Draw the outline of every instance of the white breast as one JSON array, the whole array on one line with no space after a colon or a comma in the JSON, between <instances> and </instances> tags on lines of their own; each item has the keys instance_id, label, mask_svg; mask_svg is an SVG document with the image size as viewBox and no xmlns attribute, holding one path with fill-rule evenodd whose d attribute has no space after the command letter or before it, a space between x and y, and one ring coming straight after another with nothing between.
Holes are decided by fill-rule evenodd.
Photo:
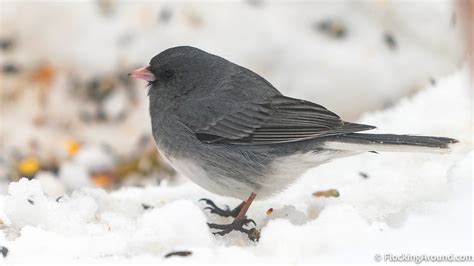
<instances>
[{"instance_id":1,"label":"white breast","mask_svg":"<svg viewBox=\"0 0 474 266\"><path fill-rule=\"evenodd\" d=\"M255 190L245 183L237 181L235 179L218 175L211 175L202 168L201 166L191 159L177 158L169 157L168 159L173 167L181 174L189 178L195 183L205 189L213 193L224 196L237 198L243 200L247 198Z\"/></svg>"}]
</instances>

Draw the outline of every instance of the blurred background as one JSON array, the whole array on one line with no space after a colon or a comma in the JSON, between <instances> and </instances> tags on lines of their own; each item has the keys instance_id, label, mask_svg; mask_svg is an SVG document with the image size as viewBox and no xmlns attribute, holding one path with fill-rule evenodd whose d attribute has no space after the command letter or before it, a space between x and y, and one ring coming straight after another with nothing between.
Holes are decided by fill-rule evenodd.
<instances>
[{"instance_id":1,"label":"blurred background","mask_svg":"<svg viewBox=\"0 0 474 266\"><path fill-rule=\"evenodd\" d=\"M462 29L455 1L289 1L249 0L220 2L214 1L135 1L93 0L77 2L55 1L0 1L0 150L0 193L6 193L7 183L23 177L39 179L46 193L56 196L83 186L96 186L111 190L124 185L141 186L163 182L182 182L164 162L156 151L151 135L146 83L129 79L127 75L134 68L147 65L152 57L167 48L180 45L191 45L226 58L259 73L285 94L314 101L334 111L346 120L356 120L365 113L384 109L436 82L438 78L460 69L465 62L461 38Z\"/></svg>"}]
</instances>

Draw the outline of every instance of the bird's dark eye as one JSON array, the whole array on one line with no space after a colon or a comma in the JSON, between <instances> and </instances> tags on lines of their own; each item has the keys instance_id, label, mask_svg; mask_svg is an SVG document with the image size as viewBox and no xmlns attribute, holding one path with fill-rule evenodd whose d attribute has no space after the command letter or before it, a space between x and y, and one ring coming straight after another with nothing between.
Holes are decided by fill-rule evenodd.
<instances>
[{"instance_id":1,"label":"bird's dark eye","mask_svg":"<svg viewBox=\"0 0 474 266\"><path fill-rule=\"evenodd\" d=\"M176 71L170 70L165 70L164 72L164 76L167 78L172 78L174 76L175 72Z\"/></svg>"}]
</instances>

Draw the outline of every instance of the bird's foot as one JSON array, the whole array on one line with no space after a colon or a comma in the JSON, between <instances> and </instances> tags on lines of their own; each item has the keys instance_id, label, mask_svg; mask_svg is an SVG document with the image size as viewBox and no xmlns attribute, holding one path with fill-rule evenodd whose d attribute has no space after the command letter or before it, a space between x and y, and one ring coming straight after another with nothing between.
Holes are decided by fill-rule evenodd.
<instances>
[{"instance_id":1,"label":"bird's foot","mask_svg":"<svg viewBox=\"0 0 474 266\"><path fill-rule=\"evenodd\" d=\"M210 213L216 214L222 217L237 217L241 209L242 204L231 210L227 205L224 210L220 208L211 200L203 198L204 199L200 199L200 201L204 201L208 206L203 209L206 210L210 210Z\"/></svg>"},{"instance_id":2,"label":"bird's foot","mask_svg":"<svg viewBox=\"0 0 474 266\"><path fill-rule=\"evenodd\" d=\"M250 240L254 241L258 241L260 237L260 231L255 228L247 229L243 227L246 226L251 223L253 223L256 227L256 223L252 219L248 219L245 217L242 219L237 218L230 224L220 224L208 223L208 226L212 229L216 229L220 231L213 232L213 234L218 235L225 235L231 232L232 231L237 231L241 232L245 234L249 237Z\"/></svg>"}]
</instances>

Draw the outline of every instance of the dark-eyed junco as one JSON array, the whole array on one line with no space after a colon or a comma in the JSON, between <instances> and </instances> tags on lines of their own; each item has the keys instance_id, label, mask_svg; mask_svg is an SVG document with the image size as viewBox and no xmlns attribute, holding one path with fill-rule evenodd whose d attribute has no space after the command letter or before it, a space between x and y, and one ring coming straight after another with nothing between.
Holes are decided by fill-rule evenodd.
<instances>
[{"instance_id":1,"label":"dark-eyed junco","mask_svg":"<svg viewBox=\"0 0 474 266\"><path fill-rule=\"evenodd\" d=\"M320 105L307 101L284 96L266 80L254 72L219 57L189 46L182 46L168 49L153 57L149 66L132 71L131 76L149 81L150 113L154 138L159 149L177 170L202 187L214 193L244 200L235 210L218 208L212 201L205 199L212 213L235 217L233 223L225 225L209 224L220 236L235 230L247 233L252 240L258 237L255 229L249 230L243 227L254 221L246 218L246 212L255 198L265 198L275 194L286 188L308 169L338 158L365 152L385 151L446 152L449 145L457 140L441 137L354 133L373 129L373 126L342 121L339 116Z\"/></svg>"}]
</instances>

